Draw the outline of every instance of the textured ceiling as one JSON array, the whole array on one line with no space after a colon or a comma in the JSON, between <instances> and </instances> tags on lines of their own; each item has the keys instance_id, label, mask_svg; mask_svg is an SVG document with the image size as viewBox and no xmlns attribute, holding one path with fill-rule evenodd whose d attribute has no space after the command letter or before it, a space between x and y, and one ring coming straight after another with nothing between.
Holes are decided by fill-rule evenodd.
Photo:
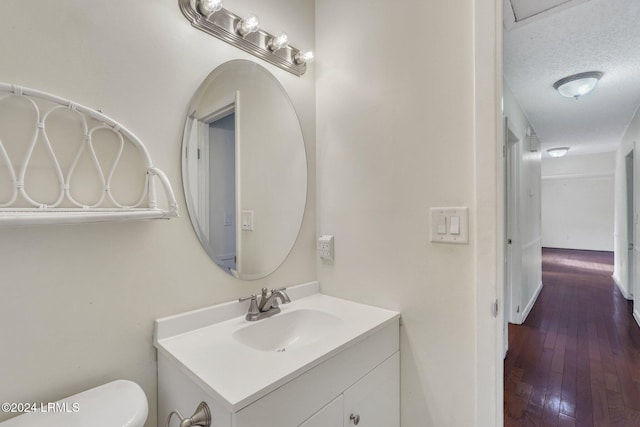
<instances>
[{"instance_id":1,"label":"textured ceiling","mask_svg":"<svg viewBox=\"0 0 640 427\"><path fill-rule=\"evenodd\" d=\"M569 146L572 155L602 152L615 150L640 103L640 0L591 0L504 31L504 78L540 138L543 150L558 146ZM602 71L604 75L594 91L577 100L562 97L553 88L553 83L563 77L585 71ZM519 0L534 3L539 0Z\"/></svg>"}]
</instances>

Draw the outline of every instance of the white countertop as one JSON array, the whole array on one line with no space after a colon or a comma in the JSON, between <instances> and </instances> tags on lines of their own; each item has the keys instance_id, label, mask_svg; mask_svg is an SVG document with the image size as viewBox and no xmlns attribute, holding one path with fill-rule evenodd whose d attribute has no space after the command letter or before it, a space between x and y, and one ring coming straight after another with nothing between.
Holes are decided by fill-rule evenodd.
<instances>
[{"instance_id":1,"label":"white countertop","mask_svg":"<svg viewBox=\"0 0 640 427\"><path fill-rule=\"evenodd\" d=\"M156 321L155 345L159 352L167 357L207 392L219 399L221 403L231 411L236 412L304 372L324 361L351 345L379 330L399 317L399 313L332 297L317 293L294 300L295 296L318 291L316 282L288 290L292 303L280 305L282 312L269 318L253 322L245 320L244 314L237 316L239 308L246 314L247 303L229 303L162 319ZM296 310L309 310L323 311L342 320L340 326L311 344L282 352L256 350L241 343L232 337L235 331L260 322L266 322ZM197 318L195 329L185 330L189 321ZM224 314L235 316L224 320Z\"/></svg>"}]
</instances>

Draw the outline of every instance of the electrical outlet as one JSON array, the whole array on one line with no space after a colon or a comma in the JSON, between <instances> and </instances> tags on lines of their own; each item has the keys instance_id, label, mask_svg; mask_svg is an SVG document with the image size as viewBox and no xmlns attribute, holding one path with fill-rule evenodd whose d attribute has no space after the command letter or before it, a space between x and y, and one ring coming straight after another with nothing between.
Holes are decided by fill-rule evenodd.
<instances>
[{"instance_id":1,"label":"electrical outlet","mask_svg":"<svg viewBox=\"0 0 640 427\"><path fill-rule=\"evenodd\" d=\"M318 256L323 259L330 260L334 260L334 237L331 235L323 235L318 238L317 244L317 248Z\"/></svg>"}]
</instances>

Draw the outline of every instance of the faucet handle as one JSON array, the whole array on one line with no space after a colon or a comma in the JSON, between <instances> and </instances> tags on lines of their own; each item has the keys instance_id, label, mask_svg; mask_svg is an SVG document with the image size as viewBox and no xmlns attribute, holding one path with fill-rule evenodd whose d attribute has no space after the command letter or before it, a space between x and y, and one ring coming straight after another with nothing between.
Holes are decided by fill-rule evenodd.
<instances>
[{"instance_id":1,"label":"faucet handle","mask_svg":"<svg viewBox=\"0 0 640 427\"><path fill-rule=\"evenodd\" d=\"M252 294L251 296L239 298L238 300L239 302L243 302L249 300L255 300L257 298L256 294Z\"/></svg>"},{"instance_id":2,"label":"faucet handle","mask_svg":"<svg viewBox=\"0 0 640 427\"><path fill-rule=\"evenodd\" d=\"M244 302L242 301L250 300L250 306L246 316L246 319L250 321L258 320L260 312L257 301L257 297L256 294L252 294L250 297L239 298L239 302Z\"/></svg>"}]
</instances>

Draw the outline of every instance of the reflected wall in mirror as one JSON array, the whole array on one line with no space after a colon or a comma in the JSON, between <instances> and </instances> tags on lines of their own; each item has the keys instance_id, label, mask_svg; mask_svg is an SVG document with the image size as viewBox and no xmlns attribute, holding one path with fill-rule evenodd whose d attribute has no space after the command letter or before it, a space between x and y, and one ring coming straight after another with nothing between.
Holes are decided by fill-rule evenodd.
<instances>
[{"instance_id":1,"label":"reflected wall in mirror","mask_svg":"<svg viewBox=\"0 0 640 427\"><path fill-rule=\"evenodd\" d=\"M296 112L286 92L274 76L262 66L247 60L234 60L220 65L206 78L193 97L186 120L183 141L183 184L189 213L193 227L203 247L213 261L225 271L239 279L250 280L261 278L275 271L288 255L299 233L306 203L307 173L306 155L302 133Z\"/></svg>"}]
</instances>

